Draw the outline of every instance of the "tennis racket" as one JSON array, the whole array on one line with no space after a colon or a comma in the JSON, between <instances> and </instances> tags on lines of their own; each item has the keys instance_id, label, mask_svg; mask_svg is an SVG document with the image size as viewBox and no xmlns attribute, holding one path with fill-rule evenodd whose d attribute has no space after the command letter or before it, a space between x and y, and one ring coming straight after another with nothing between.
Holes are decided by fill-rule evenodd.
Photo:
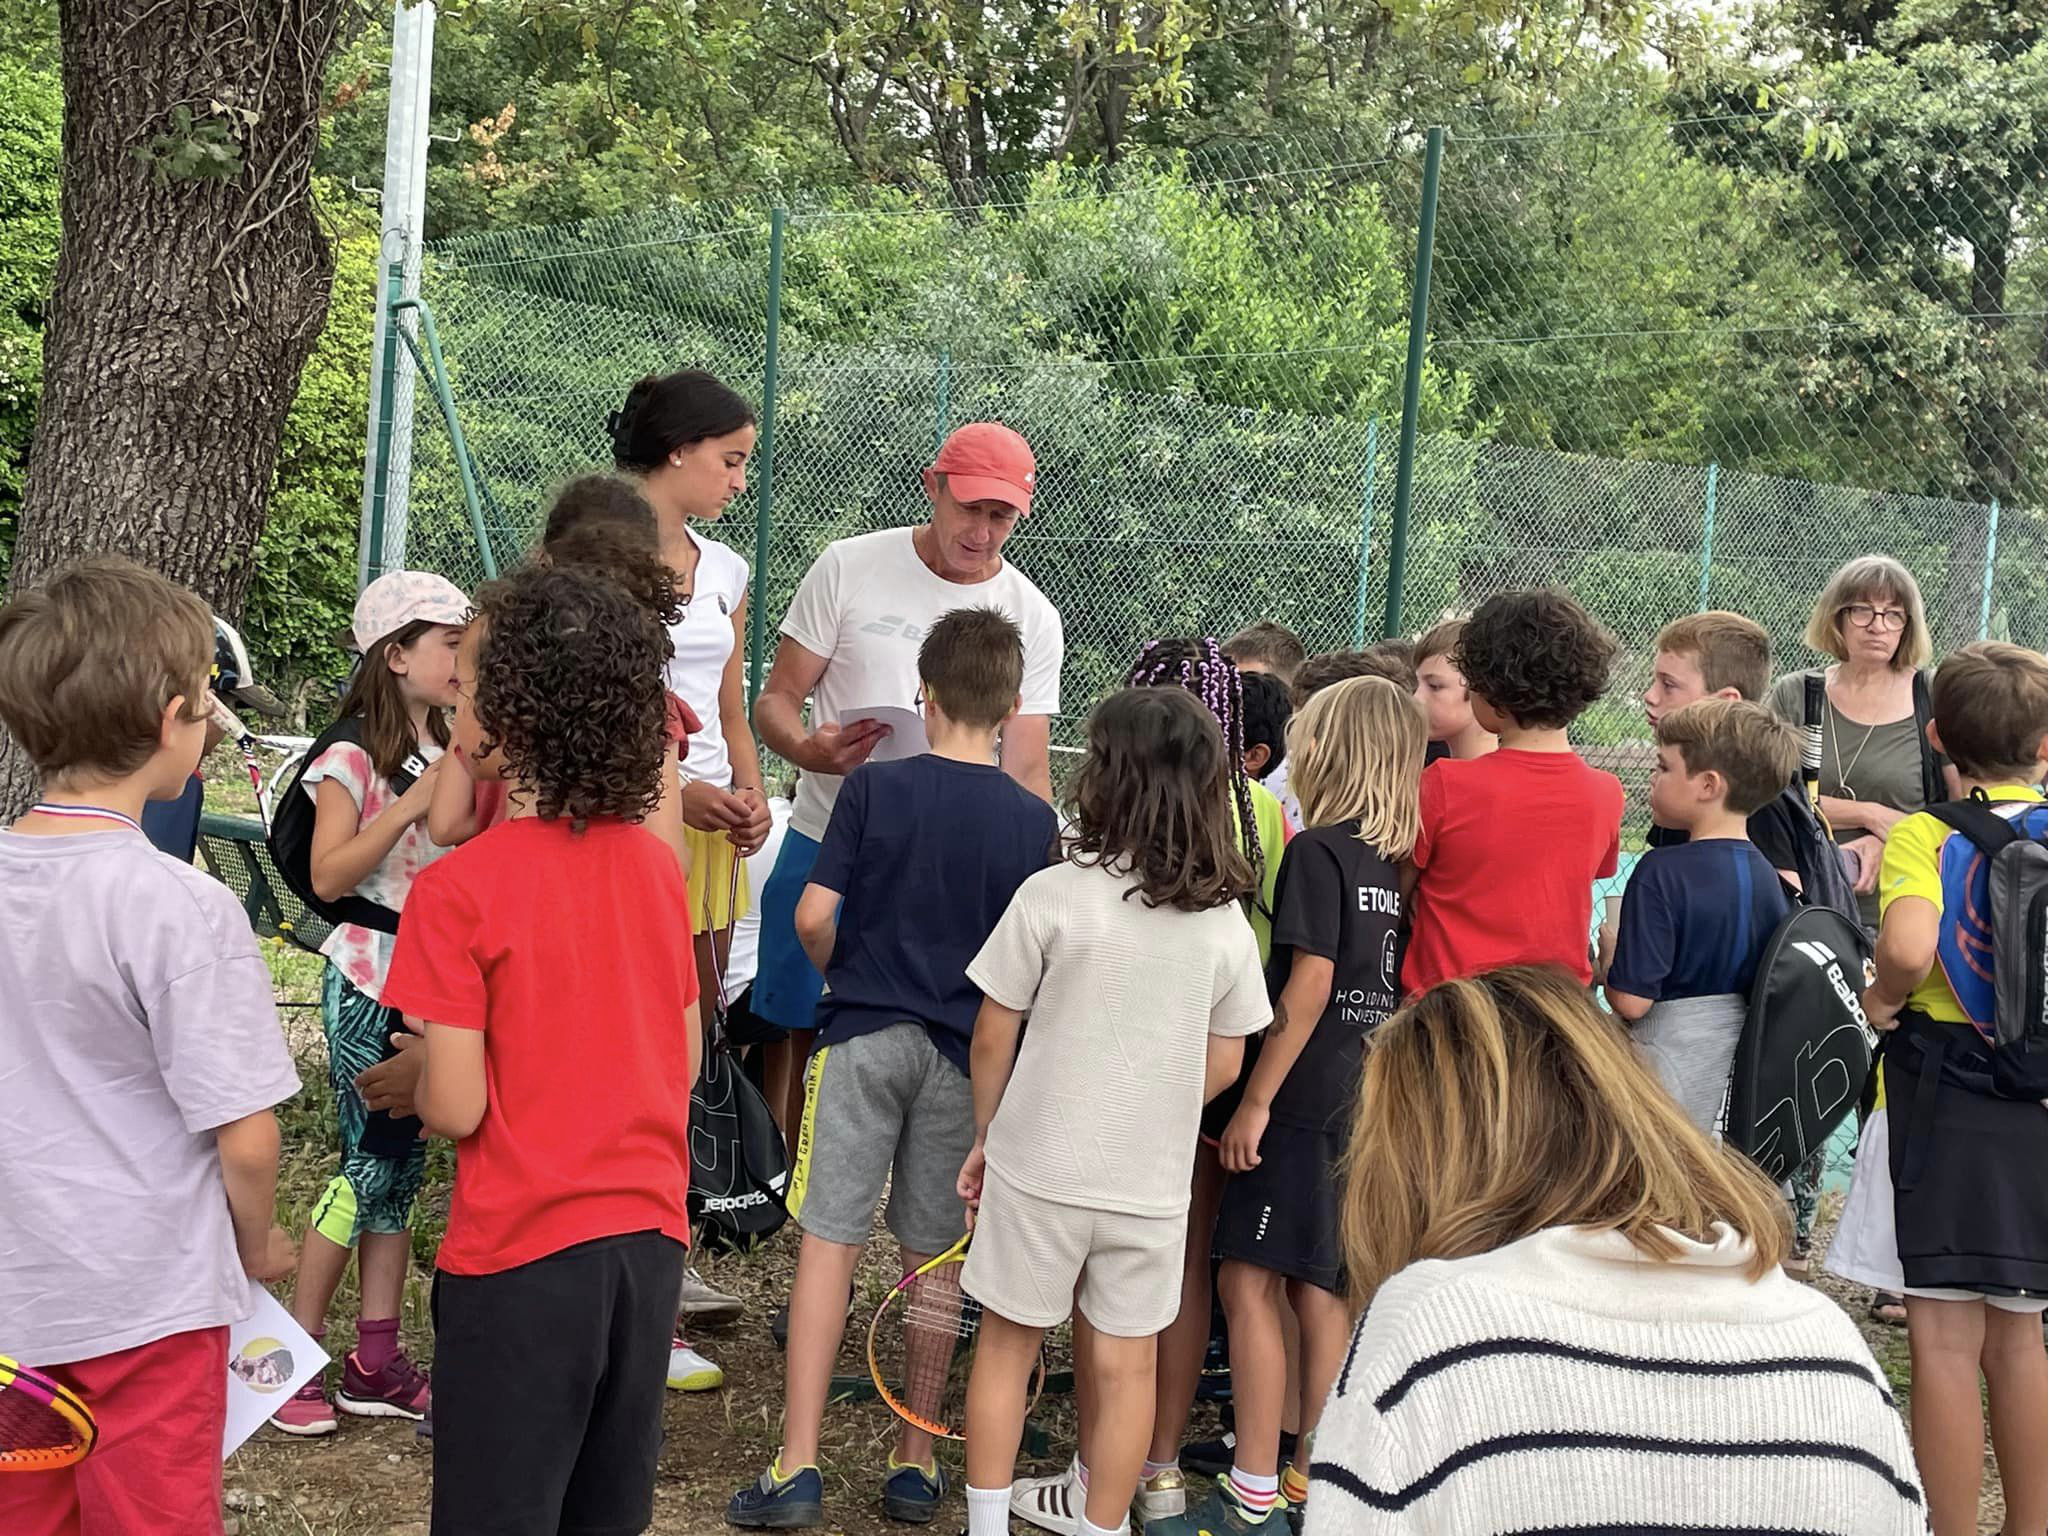
<instances>
[{"instance_id":1,"label":"tennis racket","mask_svg":"<svg viewBox=\"0 0 2048 1536\"><path fill-rule=\"evenodd\" d=\"M82 1401L61 1384L4 1356L0 1356L0 1472L53 1470L79 1463L91 1450L98 1434L95 1420Z\"/></svg>"},{"instance_id":2,"label":"tennis racket","mask_svg":"<svg viewBox=\"0 0 2048 1536\"><path fill-rule=\"evenodd\" d=\"M899 1418L934 1437L955 1440L964 1438L966 1391L981 1314L980 1305L962 1290L960 1278L971 1233L899 1281L879 1307L869 1328L868 1362L879 1397ZM1044 1384L1045 1371L1042 1352L1031 1382L1029 1406L1035 1403Z\"/></svg>"}]
</instances>

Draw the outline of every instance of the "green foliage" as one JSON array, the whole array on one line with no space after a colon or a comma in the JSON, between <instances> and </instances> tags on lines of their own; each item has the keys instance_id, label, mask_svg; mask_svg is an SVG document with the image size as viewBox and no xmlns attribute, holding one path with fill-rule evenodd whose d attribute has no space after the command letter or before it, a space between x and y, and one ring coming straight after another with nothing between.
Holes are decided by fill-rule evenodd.
<instances>
[{"instance_id":1,"label":"green foliage","mask_svg":"<svg viewBox=\"0 0 2048 1536\"><path fill-rule=\"evenodd\" d=\"M258 114L246 109L238 111L214 102L207 116L195 118L190 107L181 103L170 110L167 127L131 151L138 160L149 167L159 185L174 180L231 180L240 174L243 167L241 133L258 120Z\"/></svg>"},{"instance_id":2,"label":"green foliage","mask_svg":"<svg viewBox=\"0 0 2048 1536\"><path fill-rule=\"evenodd\" d=\"M0 56L0 582L4 582L21 499L28 450L41 381L41 324L57 257L59 233L57 164L61 122L60 88L53 73Z\"/></svg>"}]
</instances>

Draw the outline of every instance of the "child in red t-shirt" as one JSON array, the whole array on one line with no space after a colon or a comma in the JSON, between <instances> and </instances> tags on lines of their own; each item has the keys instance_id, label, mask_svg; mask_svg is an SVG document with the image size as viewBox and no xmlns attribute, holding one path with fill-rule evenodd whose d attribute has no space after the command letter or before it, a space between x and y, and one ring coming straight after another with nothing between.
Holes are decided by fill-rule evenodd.
<instances>
[{"instance_id":1,"label":"child in red t-shirt","mask_svg":"<svg viewBox=\"0 0 2048 1536\"><path fill-rule=\"evenodd\" d=\"M455 734L468 761L511 781L511 816L432 865L412 889L385 996L422 1030L414 1106L429 1130L459 1141L452 1209L437 1262L434 1530L642 1530L651 1519L668 1343L685 1260L689 1106L697 992L692 946L675 921L686 895L678 860L642 823L659 796L664 756L664 626L650 608L596 570L557 564L527 569L485 588L459 663Z\"/></svg>"},{"instance_id":2,"label":"child in red t-shirt","mask_svg":"<svg viewBox=\"0 0 2048 1536\"><path fill-rule=\"evenodd\" d=\"M1590 985L1593 882L1616 873L1624 793L1618 778L1585 765L1568 744L1567 727L1604 690L1617 645L1572 597L1556 588L1503 593L1480 605L1458 638L1454 663L1467 681L1475 722L1499 738L1499 751L1468 760L1444 759L1424 769L1421 791L1422 828L1412 859L1420 874L1402 980L1410 996L1450 979L1516 964L1559 964Z\"/></svg>"}]
</instances>

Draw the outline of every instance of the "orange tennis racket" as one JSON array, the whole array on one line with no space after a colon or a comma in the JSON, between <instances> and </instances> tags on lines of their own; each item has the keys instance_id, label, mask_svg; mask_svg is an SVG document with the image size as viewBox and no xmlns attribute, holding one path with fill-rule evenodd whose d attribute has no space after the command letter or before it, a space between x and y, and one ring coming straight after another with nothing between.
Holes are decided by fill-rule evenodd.
<instances>
[{"instance_id":1,"label":"orange tennis racket","mask_svg":"<svg viewBox=\"0 0 2048 1536\"><path fill-rule=\"evenodd\" d=\"M870 1370L880 1399L901 1419L935 1437L954 1440L964 1439L966 1392L981 1312L980 1305L961 1288L960 1277L971 1233L899 1281L879 1307L870 1326L868 1344ZM1032 1379L1027 1413L1043 1388L1045 1371L1042 1351Z\"/></svg>"},{"instance_id":2,"label":"orange tennis racket","mask_svg":"<svg viewBox=\"0 0 2048 1536\"><path fill-rule=\"evenodd\" d=\"M82 1401L60 1383L5 1356L0 1356L0 1472L50 1470L74 1465L90 1453L98 1435L94 1417Z\"/></svg>"}]
</instances>

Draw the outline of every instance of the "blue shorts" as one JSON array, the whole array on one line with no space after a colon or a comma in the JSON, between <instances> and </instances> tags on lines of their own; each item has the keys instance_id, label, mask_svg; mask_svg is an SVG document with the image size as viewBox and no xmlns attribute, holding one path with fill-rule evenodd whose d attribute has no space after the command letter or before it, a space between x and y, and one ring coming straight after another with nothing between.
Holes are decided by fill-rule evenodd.
<instances>
[{"instance_id":1,"label":"blue shorts","mask_svg":"<svg viewBox=\"0 0 2048 1536\"><path fill-rule=\"evenodd\" d=\"M824 983L801 946L794 925L796 908L818 856L821 844L791 828L786 832L775 866L758 896L759 938L757 970L751 991L751 1007L756 1019L785 1031L814 1029L815 1011Z\"/></svg>"}]
</instances>

